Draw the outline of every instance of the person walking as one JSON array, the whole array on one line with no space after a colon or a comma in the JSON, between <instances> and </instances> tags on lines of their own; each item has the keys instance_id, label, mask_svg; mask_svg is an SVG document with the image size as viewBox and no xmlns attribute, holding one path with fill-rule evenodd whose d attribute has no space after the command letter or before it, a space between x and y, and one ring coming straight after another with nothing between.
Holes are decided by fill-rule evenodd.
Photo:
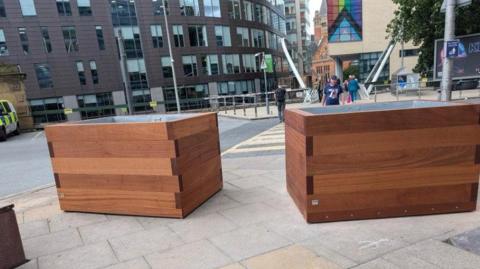
<instances>
[{"instance_id":1,"label":"person walking","mask_svg":"<svg viewBox=\"0 0 480 269\"><path fill-rule=\"evenodd\" d=\"M320 79L317 80L318 83L317 88L318 98L318 102L320 103L322 99L323 95L323 92L322 83Z\"/></svg>"},{"instance_id":2,"label":"person walking","mask_svg":"<svg viewBox=\"0 0 480 269\"><path fill-rule=\"evenodd\" d=\"M351 102L354 103L357 99L358 90L360 89L359 83L358 82L355 77L355 75L350 75L348 85L348 92L350 96Z\"/></svg>"},{"instance_id":3,"label":"person walking","mask_svg":"<svg viewBox=\"0 0 480 269\"><path fill-rule=\"evenodd\" d=\"M331 77L330 82L331 83L327 84L324 90L324 93L322 101L322 105L330 106L331 105L339 105L340 103L340 98L341 94L343 91L338 79L335 75Z\"/></svg>"},{"instance_id":4,"label":"person walking","mask_svg":"<svg viewBox=\"0 0 480 269\"><path fill-rule=\"evenodd\" d=\"M341 94L342 105L344 105L350 103L350 97L348 91L347 91L349 83L349 81L348 79L343 82L343 89L347 89Z\"/></svg>"},{"instance_id":5,"label":"person walking","mask_svg":"<svg viewBox=\"0 0 480 269\"><path fill-rule=\"evenodd\" d=\"M286 106L286 102L285 104L286 98L286 91L284 88L280 87L275 90L275 96L278 112L279 121L282 122L284 122L284 114Z\"/></svg>"}]
</instances>

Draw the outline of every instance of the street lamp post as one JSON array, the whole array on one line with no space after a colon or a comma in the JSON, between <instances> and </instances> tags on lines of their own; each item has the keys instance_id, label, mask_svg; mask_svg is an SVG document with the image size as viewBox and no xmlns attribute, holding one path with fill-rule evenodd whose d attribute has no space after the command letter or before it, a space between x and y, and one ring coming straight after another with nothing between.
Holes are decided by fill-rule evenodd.
<instances>
[{"instance_id":1,"label":"street lamp post","mask_svg":"<svg viewBox=\"0 0 480 269\"><path fill-rule=\"evenodd\" d=\"M127 104L128 114L131 115L133 114L132 93L130 86L130 81L128 73L128 69L126 52L124 46L123 32L119 29L117 33L117 39L119 50L120 57L120 61L122 65L121 67L124 86L126 100Z\"/></svg>"},{"instance_id":2,"label":"street lamp post","mask_svg":"<svg viewBox=\"0 0 480 269\"><path fill-rule=\"evenodd\" d=\"M165 26L166 30L167 40L169 51L170 56L172 73L174 85L174 89L176 101L177 109L177 113L181 113L181 109L179 96L178 92L176 76L174 62L170 37L169 30L167 14L167 9L165 4L165 0L162 0L162 6L164 13Z\"/></svg>"},{"instance_id":3,"label":"street lamp post","mask_svg":"<svg viewBox=\"0 0 480 269\"><path fill-rule=\"evenodd\" d=\"M455 37L455 14L456 0L445 0L446 8L445 20L444 43L444 53L445 51L444 61L442 69L441 100L444 101L450 101L451 99L452 78L453 60L448 57L446 47L447 42L453 40Z\"/></svg>"},{"instance_id":4,"label":"street lamp post","mask_svg":"<svg viewBox=\"0 0 480 269\"><path fill-rule=\"evenodd\" d=\"M265 57L265 52L263 52L255 54L255 57L262 55L262 61L261 68L263 69L264 73L264 80L266 99L266 105L267 115L270 115L269 99L268 94L268 90L267 73L267 69Z\"/></svg>"}]
</instances>

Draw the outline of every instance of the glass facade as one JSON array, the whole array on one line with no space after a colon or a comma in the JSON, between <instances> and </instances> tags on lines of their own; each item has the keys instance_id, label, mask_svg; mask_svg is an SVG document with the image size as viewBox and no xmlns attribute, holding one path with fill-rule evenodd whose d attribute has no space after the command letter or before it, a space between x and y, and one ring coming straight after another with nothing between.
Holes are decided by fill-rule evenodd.
<instances>
[{"instance_id":1,"label":"glass facade","mask_svg":"<svg viewBox=\"0 0 480 269\"><path fill-rule=\"evenodd\" d=\"M66 117L64 113L64 109L63 98L59 97L61 98L56 98L36 99L29 100L29 104L35 124L41 124L50 122L54 122L65 121Z\"/></svg>"},{"instance_id":2,"label":"glass facade","mask_svg":"<svg viewBox=\"0 0 480 269\"><path fill-rule=\"evenodd\" d=\"M110 116L114 116L115 114L112 93L100 93L102 94L81 95L77 96L77 100L82 119L87 119L103 117Z\"/></svg>"},{"instance_id":3,"label":"glass facade","mask_svg":"<svg viewBox=\"0 0 480 269\"><path fill-rule=\"evenodd\" d=\"M376 52L372 53L368 53L360 54L359 63L359 79L360 81L364 81L368 76L376 63L380 57L382 53L383 52ZM389 80L390 69L389 67L390 65L388 60L385 66L378 79L379 83L384 81Z\"/></svg>"},{"instance_id":4,"label":"glass facade","mask_svg":"<svg viewBox=\"0 0 480 269\"><path fill-rule=\"evenodd\" d=\"M181 109L184 110L201 109L210 107L209 101L203 98L209 97L208 84L201 84L199 85L192 85L178 88ZM176 101L175 96L175 92L173 87L169 87L164 89L164 97L165 101L166 111L176 111L177 109Z\"/></svg>"}]
</instances>

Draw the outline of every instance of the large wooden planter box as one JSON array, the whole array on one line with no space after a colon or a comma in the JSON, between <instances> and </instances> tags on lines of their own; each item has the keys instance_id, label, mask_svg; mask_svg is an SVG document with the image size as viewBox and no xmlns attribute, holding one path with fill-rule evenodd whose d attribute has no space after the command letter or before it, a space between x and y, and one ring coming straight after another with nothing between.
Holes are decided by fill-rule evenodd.
<instances>
[{"instance_id":1,"label":"large wooden planter box","mask_svg":"<svg viewBox=\"0 0 480 269\"><path fill-rule=\"evenodd\" d=\"M46 132L61 209L67 211L74 211L183 218L197 207L222 188L222 178L217 115L213 113L196 114L137 116L103 118L75 123L54 125L46 128Z\"/></svg>"},{"instance_id":2,"label":"large wooden planter box","mask_svg":"<svg viewBox=\"0 0 480 269\"><path fill-rule=\"evenodd\" d=\"M301 109L291 109L286 111L286 162L288 191L299 209L308 222L319 222L389 217L470 211L475 210L478 188L480 157L480 106L472 104L417 101L329 107L316 107Z\"/></svg>"}]
</instances>

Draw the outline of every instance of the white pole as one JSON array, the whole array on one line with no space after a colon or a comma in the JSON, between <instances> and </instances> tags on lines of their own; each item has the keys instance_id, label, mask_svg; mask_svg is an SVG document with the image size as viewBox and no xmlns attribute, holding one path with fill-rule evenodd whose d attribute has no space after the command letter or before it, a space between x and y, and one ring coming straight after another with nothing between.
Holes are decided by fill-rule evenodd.
<instances>
[{"instance_id":1,"label":"white pole","mask_svg":"<svg viewBox=\"0 0 480 269\"><path fill-rule=\"evenodd\" d=\"M128 74L127 58L126 53L124 47L124 42L123 35L121 30L118 30L117 34L117 40L118 42L121 66L123 82L124 83L126 99L128 110L128 115L133 115L132 92L130 88L130 80Z\"/></svg>"},{"instance_id":2,"label":"white pole","mask_svg":"<svg viewBox=\"0 0 480 269\"><path fill-rule=\"evenodd\" d=\"M267 115L271 114L270 113L269 101L268 90L267 73L267 69L265 56L265 52L262 53L264 64L264 75L265 87L266 101L266 105Z\"/></svg>"},{"instance_id":3,"label":"white pole","mask_svg":"<svg viewBox=\"0 0 480 269\"><path fill-rule=\"evenodd\" d=\"M453 59L449 59L447 56L446 46L447 42L453 40L455 37L455 14L456 0L446 0L445 26L444 39L444 48L445 56L443 65L442 69L441 100L444 101L450 101L451 99L452 77Z\"/></svg>"},{"instance_id":4,"label":"white pole","mask_svg":"<svg viewBox=\"0 0 480 269\"><path fill-rule=\"evenodd\" d=\"M181 109L180 102L177 85L175 69L171 43L169 31L169 28L167 16L167 9L165 5L165 0L162 0L162 5L164 13L165 26L166 30L167 40L169 51L171 61L172 77L173 75L174 89L175 94L177 109L177 113L181 113Z\"/></svg>"}]
</instances>

